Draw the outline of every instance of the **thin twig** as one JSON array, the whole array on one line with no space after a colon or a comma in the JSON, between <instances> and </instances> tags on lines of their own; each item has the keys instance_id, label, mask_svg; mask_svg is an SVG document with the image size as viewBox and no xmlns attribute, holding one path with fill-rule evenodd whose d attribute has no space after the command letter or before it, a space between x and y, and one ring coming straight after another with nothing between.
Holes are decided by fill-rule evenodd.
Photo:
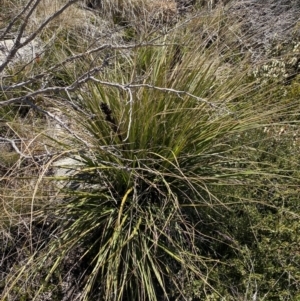
<instances>
[{"instance_id":1,"label":"thin twig","mask_svg":"<svg viewBox=\"0 0 300 301\"><path fill-rule=\"evenodd\" d=\"M25 6L21 12L15 16L12 20L8 25L0 37L0 40L4 40L6 35L9 33L16 21L20 19L20 18L30 6L33 2L33 0L30 0ZM40 1L42 0L37 0Z\"/></svg>"},{"instance_id":2,"label":"thin twig","mask_svg":"<svg viewBox=\"0 0 300 301\"><path fill-rule=\"evenodd\" d=\"M133 103L133 97L132 92L130 88L126 88L124 89L128 92L129 96L129 100L128 102L130 106L129 113L129 120L127 132L126 138L122 141L125 142L128 140L130 133L131 126L132 122Z\"/></svg>"},{"instance_id":3,"label":"thin twig","mask_svg":"<svg viewBox=\"0 0 300 301\"><path fill-rule=\"evenodd\" d=\"M63 61L55 65L48 69L47 68L47 72L41 73L22 82L8 86L0 86L1 89L5 91L15 90L16 88L20 88L29 84L36 82L36 81L48 76L55 70L60 68L68 63L74 62L74 61L85 57L91 54L99 52L105 50L126 50L140 48L149 46L160 47L166 46L166 44L139 43L141 44L121 45L105 44L85 52L75 55L69 57ZM107 62L108 58L103 60L103 62ZM86 74L91 71L88 71ZM26 95L29 96L33 96L31 95ZM1 106L2 102L0 105Z\"/></svg>"},{"instance_id":4,"label":"thin twig","mask_svg":"<svg viewBox=\"0 0 300 301\"><path fill-rule=\"evenodd\" d=\"M26 39L22 44L21 39L23 37L25 29L28 23L28 21L30 17L38 5L41 0L37 0L33 5L25 17L23 22L21 25L16 38L13 46L10 50L5 60L0 67L0 74L8 64L15 56L19 49L20 49L29 43L31 40L27 42L28 39ZM29 9L30 5L28 5L28 7Z\"/></svg>"},{"instance_id":5,"label":"thin twig","mask_svg":"<svg viewBox=\"0 0 300 301\"><path fill-rule=\"evenodd\" d=\"M128 89L145 87L146 88L158 90L164 92L168 92L173 93L179 95L185 95L195 99L200 102L207 104L212 107L217 108L218 108L218 105L203 98L201 98L197 96L186 91L169 88L161 87L148 84L121 84L112 82L108 82L99 80L92 76L89 79L100 84L113 87L116 87L120 89L128 91Z\"/></svg>"},{"instance_id":6,"label":"thin twig","mask_svg":"<svg viewBox=\"0 0 300 301\"><path fill-rule=\"evenodd\" d=\"M55 153L51 153L47 152L46 154L36 155L26 155L20 151L20 150L17 146L15 142L15 140L7 138L1 137L0 136L0 141L2 141L10 143L10 144L16 153L20 155L20 157L24 158L25 159L38 159L46 157L51 157L60 153L57 152Z\"/></svg>"},{"instance_id":7,"label":"thin twig","mask_svg":"<svg viewBox=\"0 0 300 301\"><path fill-rule=\"evenodd\" d=\"M90 148L90 146L86 141L81 138L68 127L62 120L53 114L47 111L36 105L27 97L24 100L24 102L28 104L34 109L48 116L54 120L58 123L66 130L77 139L83 143L87 148Z\"/></svg>"},{"instance_id":8,"label":"thin twig","mask_svg":"<svg viewBox=\"0 0 300 301\"><path fill-rule=\"evenodd\" d=\"M0 137L0 141L4 141L10 143L13 148L14 149L16 153L20 155L20 157L27 158L33 158L30 156L28 156L22 153L19 149L15 143L16 142L12 139L11 139Z\"/></svg>"},{"instance_id":9,"label":"thin twig","mask_svg":"<svg viewBox=\"0 0 300 301\"><path fill-rule=\"evenodd\" d=\"M40 1L41 0L37 0L32 7L28 13L25 17L23 22L18 32L14 45L7 56L5 60L0 66L0 73L3 71L8 64L15 56L19 49L20 49L28 44L54 19L61 14L71 5L79 1L80 0L70 0L63 6L40 25L39 28L34 31L30 36L25 39L25 41L21 42L21 38L23 37L29 18L32 14L36 8ZM28 7L30 6L25 6Z\"/></svg>"}]
</instances>

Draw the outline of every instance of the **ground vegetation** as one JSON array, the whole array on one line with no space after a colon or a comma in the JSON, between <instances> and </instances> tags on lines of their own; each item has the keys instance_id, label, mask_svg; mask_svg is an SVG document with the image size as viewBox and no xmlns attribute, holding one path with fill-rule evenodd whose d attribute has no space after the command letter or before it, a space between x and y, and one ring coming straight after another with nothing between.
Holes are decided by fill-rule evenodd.
<instances>
[{"instance_id":1,"label":"ground vegetation","mask_svg":"<svg viewBox=\"0 0 300 301\"><path fill-rule=\"evenodd\" d=\"M299 74L300 66L299 1L187 1L132 0L128 1L32 0L2 0L0 8L0 300L103 300L107 301L216 300L298 300L300 288L299 193L300 182L299 161Z\"/></svg>"}]
</instances>

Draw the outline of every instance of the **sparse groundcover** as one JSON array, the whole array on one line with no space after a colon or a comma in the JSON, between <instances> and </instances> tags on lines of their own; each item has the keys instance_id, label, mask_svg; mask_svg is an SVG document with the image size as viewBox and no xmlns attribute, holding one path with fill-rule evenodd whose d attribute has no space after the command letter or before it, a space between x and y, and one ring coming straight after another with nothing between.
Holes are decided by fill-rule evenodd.
<instances>
[{"instance_id":1,"label":"sparse groundcover","mask_svg":"<svg viewBox=\"0 0 300 301\"><path fill-rule=\"evenodd\" d=\"M143 39L112 40L103 46L98 44L105 36L93 35L93 40L87 40L80 27L78 35L83 43L76 43L76 30L65 11L59 21L41 31L41 38L48 42L42 63L6 65L3 80L7 88L1 90L1 134L4 150L17 156L1 162L1 196L4 212L0 217L2 238L0 286L2 300L143 300L297 300L300 289L299 259L299 146L298 135L299 87L294 78L288 86L278 79L261 83L263 79L254 76L253 59L244 52L245 40L238 40L235 30L240 30L220 4L217 10L178 17L174 25L162 23L143 27ZM140 10L147 14L150 1L134 9L134 1L103 1L102 10L122 12L132 9L132 23L127 19L136 34ZM74 2L79 17L84 8ZM99 24L96 17L89 16L94 25ZM194 10L204 3L195 1ZM107 12L107 18L115 17ZM230 25L230 31L223 30Z\"/></svg>"}]
</instances>

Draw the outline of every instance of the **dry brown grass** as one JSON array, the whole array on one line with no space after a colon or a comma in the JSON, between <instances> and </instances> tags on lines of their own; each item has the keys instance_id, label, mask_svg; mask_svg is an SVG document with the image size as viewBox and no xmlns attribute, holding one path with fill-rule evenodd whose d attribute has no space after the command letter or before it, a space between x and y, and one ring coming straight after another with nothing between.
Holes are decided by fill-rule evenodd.
<instances>
[{"instance_id":1,"label":"dry brown grass","mask_svg":"<svg viewBox=\"0 0 300 301\"><path fill-rule=\"evenodd\" d=\"M82 8L82 4L78 3L69 7L61 14L55 18L55 22L51 22L46 28L53 30L62 29L66 30L78 27L79 26L84 26L89 23L91 18L94 18L94 14L87 10ZM40 25L43 22L53 14L59 10L67 1L63 0L41 0L39 4L32 14L26 27L26 33L28 34L34 32ZM2 0L0 7L0 29L3 28L3 29L7 26L14 16L21 12L27 2L23 0L14 1Z\"/></svg>"},{"instance_id":2,"label":"dry brown grass","mask_svg":"<svg viewBox=\"0 0 300 301\"><path fill-rule=\"evenodd\" d=\"M105 0L101 2L101 7L100 11L105 15L111 15L116 21L120 18L130 22L135 22L140 24L150 22L161 22L159 23L167 22L176 16L177 10L176 0L168 0L164 1L160 0L127 0L129 1L116 0L108 1L110 0Z\"/></svg>"},{"instance_id":3,"label":"dry brown grass","mask_svg":"<svg viewBox=\"0 0 300 301\"><path fill-rule=\"evenodd\" d=\"M93 13L87 10L82 9L81 5L72 5L54 20L56 21L51 23L51 26L61 27L67 30L78 26L82 26L89 22L91 17L93 17ZM43 21L51 15L55 13L66 1L58 0L42 0L38 7L36 11L36 20L32 20L32 22L39 23Z\"/></svg>"},{"instance_id":4,"label":"dry brown grass","mask_svg":"<svg viewBox=\"0 0 300 301\"><path fill-rule=\"evenodd\" d=\"M163 22L163 23L167 22L171 20L176 16L177 10L177 6L175 1L169 1L153 0L146 3L146 8L149 13L150 18L156 21Z\"/></svg>"}]
</instances>

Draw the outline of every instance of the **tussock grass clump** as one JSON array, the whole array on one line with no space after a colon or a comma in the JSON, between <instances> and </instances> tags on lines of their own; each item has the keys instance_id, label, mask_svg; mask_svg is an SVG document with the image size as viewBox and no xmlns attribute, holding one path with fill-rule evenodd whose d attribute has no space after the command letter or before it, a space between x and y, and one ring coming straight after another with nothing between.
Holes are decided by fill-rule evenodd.
<instances>
[{"instance_id":1,"label":"tussock grass clump","mask_svg":"<svg viewBox=\"0 0 300 301\"><path fill-rule=\"evenodd\" d=\"M93 300L98 297L107 300L158 300L193 297L216 300L228 293L229 288L224 287L218 274L226 265L222 256L238 254L245 257L245 240L225 225L231 213L240 211L243 219L253 212L240 209L250 203L265 208L274 208L268 199L257 198L257 190L266 196L274 185L290 185L285 179L289 177L297 183L297 175L287 175L284 166L257 158L269 152L263 148L272 139L266 134L260 143L258 139L273 118L284 119L295 105L291 99L289 106L279 100L268 101L270 90L265 92L246 82L246 76L227 73L227 80L218 80L214 75L219 66L212 50L195 46L188 37L183 46L174 42L167 46L150 46L135 50L134 59L116 63L110 72L93 77L93 82L85 85L78 100L79 111L74 113L73 118L81 127L80 139L74 141L73 150L77 149L77 159L80 163L69 179L65 190L66 196L52 208L48 208L56 224L55 235L42 250L34 252L30 281L34 283L45 280L38 290L34 289L31 293L35 296L51 290L56 297L64 291L64 285L80 294L80 300ZM10 289L22 276L22 272L8 281L5 296L10 295ZM239 220L243 228L250 225ZM247 290L240 283L238 290Z\"/></svg>"},{"instance_id":2,"label":"tussock grass clump","mask_svg":"<svg viewBox=\"0 0 300 301\"><path fill-rule=\"evenodd\" d=\"M5 135L9 139L18 134L29 139L19 146L26 156L1 165L6 184L0 187L4 213L1 217L1 230L9 247L0 249L5 259L5 269L1 274L2 299L44 300L62 300L152 301L165 300L245 300L274 297L283 291L289 300L297 294L300 281L297 269L300 259L296 251L289 261L287 244L297 251L299 225L298 184L299 145L293 137L297 131L298 91L296 87L284 94L276 82L261 86L249 76L253 71L246 55L232 48L236 40L222 28L229 20L218 10L214 16L196 17L146 44L104 48L88 54L79 54L89 49L87 41L76 45L76 32L55 24L44 30L42 37L49 39L52 30L57 30L54 41L45 52L49 57L10 80L17 82L31 72L39 72L39 68L48 70L46 85L57 87L46 97L33 97L27 119L34 107L39 106L42 117L34 114L30 120L51 124L46 128L35 122L35 131L26 131L25 125ZM120 18L140 18L148 9L137 1L102 1L103 7ZM34 80L19 90L2 90L3 99L28 94L27 89L34 90L39 83ZM45 162L36 160L43 145L50 154ZM73 167L57 159L73 159ZM55 122L60 126L57 134L51 132ZM18 254L16 262L9 260L12 254ZM7 107L13 119L18 114ZM15 242L12 237L15 233L21 233ZM7 130L8 121L1 130ZM48 180L59 181L51 185Z\"/></svg>"}]
</instances>

